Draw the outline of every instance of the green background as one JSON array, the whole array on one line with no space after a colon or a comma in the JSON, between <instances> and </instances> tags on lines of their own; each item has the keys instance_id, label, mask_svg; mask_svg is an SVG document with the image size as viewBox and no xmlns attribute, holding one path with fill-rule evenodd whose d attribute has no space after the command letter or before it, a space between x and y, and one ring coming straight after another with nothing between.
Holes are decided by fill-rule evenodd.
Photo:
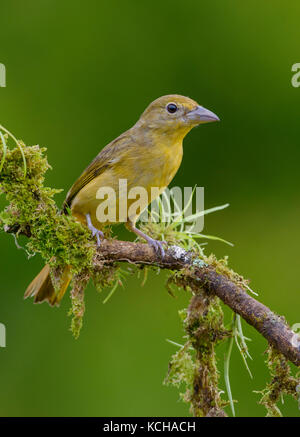
<instances>
[{"instance_id":1,"label":"green background","mask_svg":"<svg viewBox=\"0 0 300 437\"><path fill-rule=\"evenodd\" d=\"M0 88L0 122L28 144L46 145L53 170L48 173L47 184L66 190L103 146L132 125L147 105L162 94L177 93L190 96L219 115L221 123L203 126L191 132L185 140L183 164L171 185L205 187L205 204L206 208L230 202L230 208L206 217L204 233L225 237L236 245L232 248L221 243L208 243L207 252L213 251L219 256L228 255L232 268L251 279L252 288L259 292L259 299L293 323L300 322L299 305L299 174L300 140L299 113L300 89L291 87L291 65L300 61L299 2L213 0L120 1L40 1L2 1L0 33L1 43L0 60L7 68L7 88ZM42 260L37 256L28 261L24 251L16 249L12 236L1 234L0 292L0 320L7 327L7 349L0 349L0 414L12 416L78 416L172 416L189 415L188 406L178 401L178 390L162 385L170 356L177 350L164 339L182 342L182 332L177 311L187 305L189 294L179 290L177 299L170 298L164 287L164 275L152 275L143 289L136 278L129 278L125 289L120 289L106 305L101 304L106 294L98 295L91 285L86 292L86 316L80 338L76 342L68 330L70 321L67 314L70 303L67 295L59 309L22 300L25 288L42 266ZM232 353L231 380L237 415L262 417L265 413L253 391L262 389L269 377L264 363L266 341L250 327L244 329L253 340L249 347L254 360L250 364L255 379L250 380L237 350ZM296 402L286 399L282 409L285 415L300 416ZM219 350L219 367L222 375L224 347ZM133 238L130 234L119 230L121 238ZM56 198L61 205L64 194Z\"/></svg>"}]
</instances>

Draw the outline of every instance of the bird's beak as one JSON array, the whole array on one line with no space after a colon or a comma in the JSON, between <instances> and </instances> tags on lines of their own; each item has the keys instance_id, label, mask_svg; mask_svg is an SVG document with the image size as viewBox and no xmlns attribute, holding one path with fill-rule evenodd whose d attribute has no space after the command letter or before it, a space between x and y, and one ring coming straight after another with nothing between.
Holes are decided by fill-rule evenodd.
<instances>
[{"instance_id":1,"label":"bird's beak","mask_svg":"<svg viewBox=\"0 0 300 437\"><path fill-rule=\"evenodd\" d=\"M201 123L205 123L209 122L220 121L219 117L211 111L201 106L197 106L196 108L188 112L186 116L188 120L193 121L200 124Z\"/></svg>"}]
</instances>

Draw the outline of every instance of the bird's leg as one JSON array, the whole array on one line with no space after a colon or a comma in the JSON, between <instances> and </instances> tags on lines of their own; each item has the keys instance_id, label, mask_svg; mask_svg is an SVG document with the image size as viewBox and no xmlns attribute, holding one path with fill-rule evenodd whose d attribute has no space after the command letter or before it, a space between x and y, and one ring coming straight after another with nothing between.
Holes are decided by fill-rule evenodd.
<instances>
[{"instance_id":1,"label":"bird's leg","mask_svg":"<svg viewBox=\"0 0 300 437\"><path fill-rule=\"evenodd\" d=\"M98 247L100 246L101 242L100 237L103 238L104 238L104 236L103 232L99 230L95 227L93 226L89 212L86 216L87 225L89 229L92 233L93 238L96 234L97 243Z\"/></svg>"},{"instance_id":2,"label":"bird's leg","mask_svg":"<svg viewBox=\"0 0 300 437\"><path fill-rule=\"evenodd\" d=\"M165 256L165 252L163 247L164 243L166 245L168 244L164 241L155 240L144 233L140 230L135 227L134 223L133 223L129 221L126 223L126 227L131 231L142 238L147 241L148 245L153 248L155 252L161 256L162 258Z\"/></svg>"}]
</instances>

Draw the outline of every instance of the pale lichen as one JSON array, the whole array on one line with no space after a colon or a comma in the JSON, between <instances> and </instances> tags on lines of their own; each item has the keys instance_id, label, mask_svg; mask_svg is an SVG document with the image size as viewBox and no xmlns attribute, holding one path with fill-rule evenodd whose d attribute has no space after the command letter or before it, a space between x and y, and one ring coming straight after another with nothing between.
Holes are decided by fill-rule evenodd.
<instances>
[{"instance_id":1,"label":"pale lichen","mask_svg":"<svg viewBox=\"0 0 300 437\"><path fill-rule=\"evenodd\" d=\"M173 245L168 248L170 255L172 255L175 259L184 263L186 263L190 262L191 258L190 254L185 250L181 247L176 245Z\"/></svg>"}]
</instances>

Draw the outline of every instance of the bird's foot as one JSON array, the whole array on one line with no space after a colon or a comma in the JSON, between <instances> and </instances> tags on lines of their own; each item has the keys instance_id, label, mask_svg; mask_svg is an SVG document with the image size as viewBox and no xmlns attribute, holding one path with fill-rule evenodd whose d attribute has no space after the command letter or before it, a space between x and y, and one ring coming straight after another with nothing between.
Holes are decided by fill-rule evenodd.
<instances>
[{"instance_id":1,"label":"bird's foot","mask_svg":"<svg viewBox=\"0 0 300 437\"><path fill-rule=\"evenodd\" d=\"M134 223L130 221L126 222L126 227L140 237L147 241L148 245L152 248L154 249L155 253L161 257L162 258L164 258L165 254L164 250L163 245L167 245L167 241L161 241L153 239L143 232L135 227Z\"/></svg>"},{"instance_id":2,"label":"bird's foot","mask_svg":"<svg viewBox=\"0 0 300 437\"><path fill-rule=\"evenodd\" d=\"M97 242L97 244L98 248L101 244L101 237L103 240L104 236L104 233L93 226L90 216L90 214L86 214L87 225L92 234L93 237L96 236Z\"/></svg>"},{"instance_id":3,"label":"bird's foot","mask_svg":"<svg viewBox=\"0 0 300 437\"><path fill-rule=\"evenodd\" d=\"M93 237L96 236L97 244L98 247L100 247L101 243L101 239L104 239L104 233L96 228L94 226L92 230L91 228L92 235Z\"/></svg>"},{"instance_id":4,"label":"bird's foot","mask_svg":"<svg viewBox=\"0 0 300 437\"><path fill-rule=\"evenodd\" d=\"M156 240L148 236L145 238L149 246L154 249L154 250L156 254L161 256L161 258L164 258L165 254L165 251L163 247L164 245L168 245L166 241L162 241Z\"/></svg>"}]
</instances>

